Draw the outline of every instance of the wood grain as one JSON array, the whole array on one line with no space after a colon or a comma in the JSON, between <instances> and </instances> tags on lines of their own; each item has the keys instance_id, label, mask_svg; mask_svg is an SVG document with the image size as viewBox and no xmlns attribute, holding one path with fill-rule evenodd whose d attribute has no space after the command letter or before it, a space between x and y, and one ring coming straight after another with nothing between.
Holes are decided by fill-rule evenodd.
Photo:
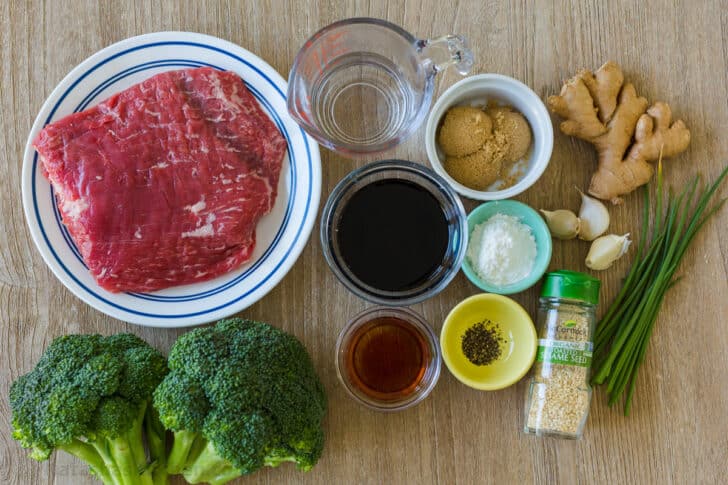
<instances>
[{"instance_id":1,"label":"wood grain","mask_svg":"<svg viewBox=\"0 0 728 485\"><path fill-rule=\"evenodd\" d=\"M7 393L10 381L30 370L51 338L70 332L135 332L165 351L181 331L140 328L114 320L86 306L63 287L48 270L30 240L22 211L19 182L26 136L45 98L70 69L97 50L132 35L164 30L198 31L225 38L259 55L285 76L299 47L316 29L341 18L365 15L390 19L420 37L457 33L467 35L476 54L475 72L495 72L513 76L528 84L542 97L558 91L562 81L580 67L596 68L607 59L618 60L643 96L669 101L675 114L686 121L693 135L689 151L666 164L667 180L678 187L697 171L712 179L728 161L728 1L585 2L581 1L436 1L375 0L350 2L322 1L159 2L155 1L0 1L0 154L0 207L3 229L0 233L0 418L0 484L91 484L84 465L60 453L44 463L32 462L11 438ZM313 472L304 475L287 466L261 471L239 483L575 483L725 483L728 472L728 325L728 210L724 210L700 233L680 269L685 278L670 292L664 304L639 382L632 414L627 418L607 407L602 392L595 393L585 438L578 442L538 439L521 434L524 382L500 392L486 393L463 387L445 370L432 396L415 408L399 414L380 414L363 409L347 398L337 382L332 356L336 336L349 317L367 305L338 284L323 260L316 229L300 259L282 283L243 315L267 320L299 336L310 350L330 397L325 454ZM586 187L596 159L590 146L557 133L551 165L537 184L518 199L538 208L579 207L573 186ZM451 306L477 290L460 275L441 295L414 307L438 329ZM556 241L551 267L585 271L586 243ZM323 199L345 173L363 164L323 151ZM631 196L623 206L612 208L613 232L638 231L640 200ZM603 274L602 310L616 293L631 258L627 258ZM421 128L410 140L386 156L425 162ZM515 297L533 315L538 294L534 288ZM439 78L438 93L457 81L457 75L448 72Z\"/></svg>"}]
</instances>

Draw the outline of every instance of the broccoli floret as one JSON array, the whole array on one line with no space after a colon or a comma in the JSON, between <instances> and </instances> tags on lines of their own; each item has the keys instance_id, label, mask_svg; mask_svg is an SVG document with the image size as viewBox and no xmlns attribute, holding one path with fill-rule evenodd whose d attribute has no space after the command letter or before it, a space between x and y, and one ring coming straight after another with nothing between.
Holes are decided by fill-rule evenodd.
<instances>
[{"instance_id":1,"label":"broccoli floret","mask_svg":"<svg viewBox=\"0 0 728 485\"><path fill-rule=\"evenodd\" d=\"M188 482L218 485L266 466L276 466L287 461L294 462L300 470L309 470L316 464L323 450L324 437L321 423L326 411L326 396L306 350L296 338L264 323L234 318L220 321L215 326L197 329L181 336L171 349L168 363L171 370L154 393L154 405L165 428L173 432L174 440L167 462L168 473L183 474Z\"/></svg>"},{"instance_id":2,"label":"broccoli floret","mask_svg":"<svg viewBox=\"0 0 728 485\"><path fill-rule=\"evenodd\" d=\"M56 448L70 453L88 463L92 474L108 485L154 485L167 483L164 446L164 432L151 405L152 393L168 371L164 356L141 339L131 334L119 334L108 337L97 335L69 335L56 338L46 350L33 370L15 381L10 388L13 436L24 447L31 449L30 457L45 461ZM145 424L149 443L150 461L144 448L143 431Z\"/></svg>"}]
</instances>

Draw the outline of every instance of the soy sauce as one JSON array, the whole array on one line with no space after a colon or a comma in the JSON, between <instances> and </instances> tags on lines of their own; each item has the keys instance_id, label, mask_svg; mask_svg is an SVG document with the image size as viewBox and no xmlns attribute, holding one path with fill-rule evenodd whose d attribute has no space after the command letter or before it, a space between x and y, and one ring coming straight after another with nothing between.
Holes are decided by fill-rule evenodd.
<instances>
[{"instance_id":1,"label":"soy sauce","mask_svg":"<svg viewBox=\"0 0 728 485\"><path fill-rule=\"evenodd\" d=\"M394 317L379 317L368 322L356 331L347 350L347 365L351 382L363 392L373 398L383 400L398 400L406 397L414 392L422 380L431 358L427 342L419 330L405 320Z\"/></svg>"},{"instance_id":2,"label":"soy sauce","mask_svg":"<svg viewBox=\"0 0 728 485\"><path fill-rule=\"evenodd\" d=\"M338 226L338 246L344 263L357 279L365 284L380 290L398 292L416 288L424 283L440 266L448 248L449 232L447 220L441 204L428 190L409 181L398 179L376 181L363 187L353 194L342 210Z\"/></svg>"}]
</instances>

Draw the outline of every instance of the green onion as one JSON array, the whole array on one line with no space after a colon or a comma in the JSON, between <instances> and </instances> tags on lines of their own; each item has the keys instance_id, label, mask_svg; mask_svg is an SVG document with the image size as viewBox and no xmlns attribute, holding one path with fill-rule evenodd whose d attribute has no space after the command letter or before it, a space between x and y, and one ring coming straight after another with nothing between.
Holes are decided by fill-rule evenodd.
<instances>
[{"instance_id":1,"label":"green onion","mask_svg":"<svg viewBox=\"0 0 728 485\"><path fill-rule=\"evenodd\" d=\"M696 192L700 178L698 174L676 197L670 189L665 198L661 161L657 169L654 212L651 213L649 186L644 186L644 208L642 229L634 262L620 291L597 326L594 341L594 365L592 383L596 385L606 384L609 406L613 405L626 393L624 401L624 414L628 416L634 394L638 370L643 362L651 335L666 293L680 278L674 277L682 258L698 231L715 212L720 209L725 199L708 208L711 199L728 173L728 166L723 170L713 184L702 189L696 202ZM652 233L648 239L650 215L652 220Z\"/></svg>"}]
</instances>

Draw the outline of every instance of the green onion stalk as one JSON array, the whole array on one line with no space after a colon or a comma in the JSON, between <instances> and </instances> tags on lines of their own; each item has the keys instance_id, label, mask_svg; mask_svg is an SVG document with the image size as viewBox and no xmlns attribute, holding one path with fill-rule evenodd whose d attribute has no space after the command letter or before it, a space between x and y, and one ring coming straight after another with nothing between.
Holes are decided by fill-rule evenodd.
<instances>
[{"instance_id":1,"label":"green onion stalk","mask_svg":"<svg viewBox=\"0 0 728 485\"><path fill-rule=\"evenodd\" d=\"M613 406L624 395L624 414L628 416L632 403L639 369L644 360L650 338L662 303L668 290L679 280L675 274L686 251L700 229L721 208L725 198L710 206L710 201L728 173L728 166L724 168L714 183L697 191L701 175L696 175L676 196L670 188L665 195L662 166L659 161L656 175L654 212L651 212L650 190L647 185L643 187L643 223L634 262L620 291L597 326L594 343L594 366L592 383L596 385L606 385L609 406ZM653 223L649 234L650 218Z\"/></svg>"}]
</instances>

